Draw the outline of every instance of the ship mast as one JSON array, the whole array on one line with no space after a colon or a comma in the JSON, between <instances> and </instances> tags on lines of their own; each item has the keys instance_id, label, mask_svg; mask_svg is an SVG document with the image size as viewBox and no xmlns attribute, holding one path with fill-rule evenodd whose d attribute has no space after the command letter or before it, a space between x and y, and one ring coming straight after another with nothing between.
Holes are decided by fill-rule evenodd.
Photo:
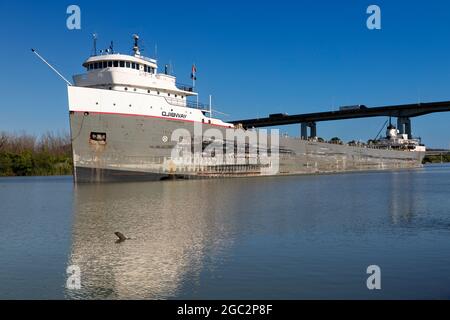
<instances>
[{"instance_id":1,"label":"ship mast","mask_svg":"<svg viewBox=\"0 0 450 320\"><path fill-rule=\"evenodd\" d=\"M93 35L93 50L94 56L97 56L97 35L95 32Z\"/></svg>"}]
</instances>

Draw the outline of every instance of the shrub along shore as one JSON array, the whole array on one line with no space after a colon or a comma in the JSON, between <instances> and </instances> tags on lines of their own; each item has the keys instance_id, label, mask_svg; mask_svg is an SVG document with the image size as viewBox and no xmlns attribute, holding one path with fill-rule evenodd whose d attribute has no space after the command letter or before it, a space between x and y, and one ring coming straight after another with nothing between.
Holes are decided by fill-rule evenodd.
<instances>
[{"instance_id":1,"label":"shrub along shore","mask_svg":"<svg viewBox=\"0 0 450 320\"><path fill-rule=\"evenodd\" d=\"M59 134L47 133L38 137L24 133L20 134L9 134L4 132L0 134L0 176L39 176L62 175L68 175L72 174L72 156L70 135L66 134Z\"/></svg>"}]
</instances>

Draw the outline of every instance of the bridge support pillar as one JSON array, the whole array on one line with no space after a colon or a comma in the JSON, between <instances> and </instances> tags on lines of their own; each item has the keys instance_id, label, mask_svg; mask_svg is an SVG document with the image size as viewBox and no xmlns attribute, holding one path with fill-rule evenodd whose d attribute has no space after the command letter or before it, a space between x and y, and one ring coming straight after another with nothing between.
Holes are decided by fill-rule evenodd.
<instances>
[{"instance_id":1,"label":"bridge support pillar","mask_svg":"<svg viewBox=\"0 0 450 320\"><path fill-rule=\"evenodd\" d=\"M313 138L317 137L317 127L315 122L307 122L305 123L301 123L301 139L306 140L309 138ZM310 133L308 137L308 128L310 129Z\"/></svg>"},{"instance_id":2,"label":"bridge support pillar","mask_svg":"<svg viewBox=\"0 0 450 320\"><path fill-rule=\"evenodd\" d=\"M308 136L308 128L306 123L301 123L301 139L303 140L307 140Z\"/></svg>"},{"instance_id":3,"label":"bridge support pillar","mask_svg":"<svg viewBox=\"0 0 450 320\"><path fill-rule=\"evenodd\" d=\"M411 121L409 117L399 117L397 120L397 129L398 129L400 134L407 134L408 138L408 139L412 139L412 132Z\"/></svg>"},{"instance_id":4,"label":"bridge support pillar","mask_svg":"<svg viewBox=\"0 0 450 320\"><path fill-rule=\"evenodd\" d=\"M311 122L313 123L310 123L310 138L316 138L317 136L317 127L315 122Z\"/></svg>"}]
</instances>

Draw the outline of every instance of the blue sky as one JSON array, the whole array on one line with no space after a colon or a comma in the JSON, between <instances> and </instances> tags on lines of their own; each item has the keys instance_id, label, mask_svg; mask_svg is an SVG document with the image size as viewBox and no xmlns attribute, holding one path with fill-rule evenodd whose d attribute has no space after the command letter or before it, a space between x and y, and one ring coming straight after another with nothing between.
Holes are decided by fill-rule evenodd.
<instances>
[{"instance_id":1,"label":"blue sky","mask_svg":"<svg viewBox=\"0 0 450 320\"><path fill-rule=\"evenodd\" d=\"M81 63L89 56L92 46L91 36L94 31L99 35L99 48L106 48L113 39L116 51L127 53L131 51L133 33L139 33L145 45L144 55L153 56L157 44L159 65L171 63L178 81L188 83L191 65L194 61L199 69L197 86L201 100L207 101L208 94L212 94L216 109L232 115L224 120L260 117L273 113L284 112L291 114L325 111L344 105L365 104L369 106L450 100L450 1L371 1L357 0L335 1L274 1L268 2L242 1L145 1L137 2L111 1L76 1L72 2L60 1L0 1L1 76L0 131L24 131L37 134L47 131L68 131L67 95L64 83L31 54L30 48L35 47L68 78L82 71ZM318 123L318 134L325 138L339 136L345 140L374 138L386 118L376 118L323 123ZM426 144L433 147L450 147L449 112L413 119L413 133L422 137ZM380 5L382 13L382 30L371 31L366 28L366 8L372 4ZM79 5L82 13L81 30L70 31L66 27L66 8L72 4ZM299 135L299 126L288 126L281 130L294 135Z\"/></svg>"}]
</instances>

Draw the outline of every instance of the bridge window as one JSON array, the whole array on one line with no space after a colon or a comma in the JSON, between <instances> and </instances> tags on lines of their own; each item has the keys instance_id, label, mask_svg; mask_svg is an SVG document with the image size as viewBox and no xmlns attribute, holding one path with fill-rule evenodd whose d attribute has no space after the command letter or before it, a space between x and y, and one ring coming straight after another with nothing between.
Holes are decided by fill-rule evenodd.
<instances>
[{"instance_id":1,"label":"bridge window","mask_svg":"<svg viewBox=\"0 0 450 320\"><path fill-rule=\"evenodd\" d=\"M114 67L118 67L119 66L119 62L118 61L114 61Z\"/></svg>"},{"instance_id":2,"label":"bridge window","mask_svg":"<svg viewBox=\"0 0 450 320\"><path fill-rule=\"evenodd\" d=\"M120 67L123 68L125 67L125 62L124 61L120 61Z\"/></svg>"},{"instance_id":3,"label":"bridge window","mask_svg":"<svg viewBox=\"0 0 450 320\"><path fill-rule=\"evenodd\" d=\"M136 68L136 64L134 62L131 64L131 68L134 69Z\"/></svg>"},{"instance_id":4,"label":"bridge window","mask_svg":"<svg viewBox=\"0 0 450 320\"><path fill-rule=\"evenodd\" d=\"M108 61L108 67L112 67L113 66L113 62L112 61Z\"/></svg>"},{"instance_id":5,"label":"bridge window","mask_svg":"<svg viewBox=\"0 0 450 320\"><path fill-rule=\"evenodd\" d=\"M131 67L131 63L127 61L126 64L126 68L130 68Z\"/></svg>"},{"instance_id":6,"label":"bridge window","mask_svg":"<svg viewBox=\"0 0 450 320\"><path fill-rule=\"evenodd\" d=\"M139 70L140 69L140 65L138 64L136 64L136 70Z\"/></svg>"},{"instance_id":7,"label":"bridge window","mask_svg":"<svg viewBox=\"0 0 450 320\"><path fill-rule=\"evenodd\" d=\"M96 63L98 62L94 63L94 69L98 69L98 63Z\"/></svg>"},{"instance_id":8,"label":"bridge window","mask_svg":"<svg viewBox=\"0 0 450 320\"><path fill-rule=\"evenodd\" d=\"M104 69L107 68L107 63L105 60L103 63L103 67Z\"/></svg>"}]
</instances>

